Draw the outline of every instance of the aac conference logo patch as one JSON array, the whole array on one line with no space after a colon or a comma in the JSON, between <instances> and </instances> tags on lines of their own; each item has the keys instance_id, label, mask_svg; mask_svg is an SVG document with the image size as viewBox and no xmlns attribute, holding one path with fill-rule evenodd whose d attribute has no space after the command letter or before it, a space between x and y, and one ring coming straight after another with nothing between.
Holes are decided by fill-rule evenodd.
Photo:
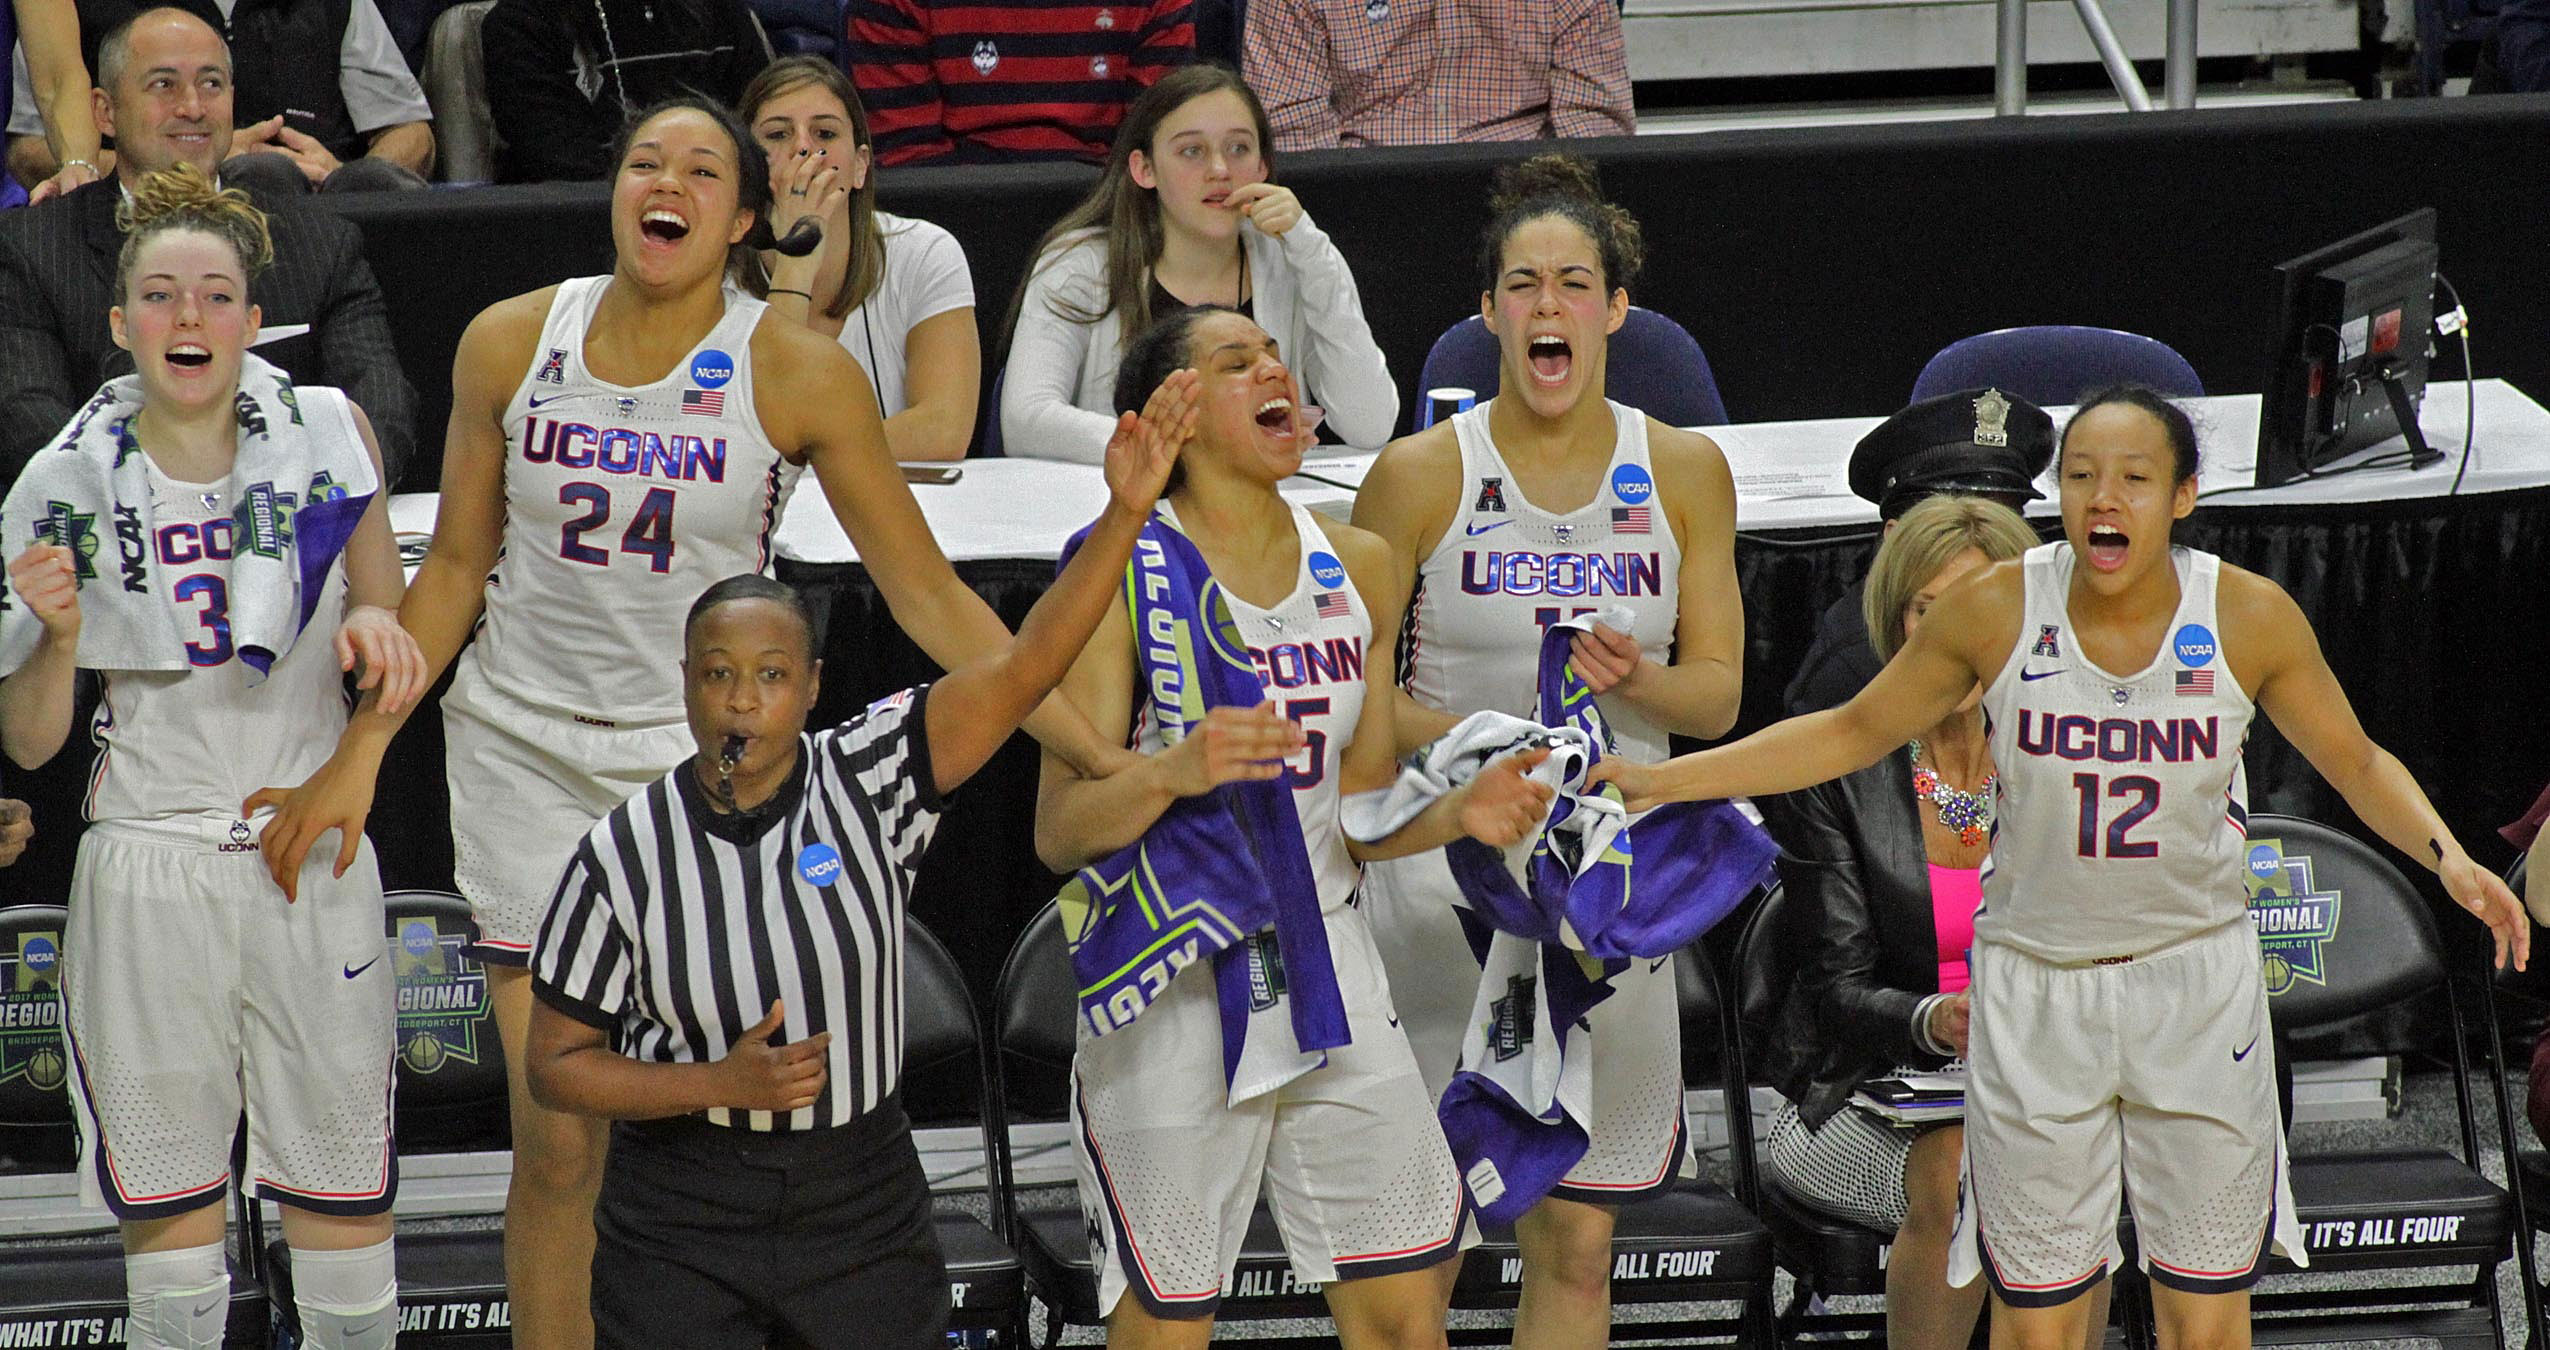
<instances>
[{"instance_id":1,"label":"aac conference logo patch","mask_svg":"<svg viewBox=\"0 0 2550 1350\"><path fill-rule=\"evenodd\" d=\"M483 966L462 953L468 935L463 931L444 932L433 915L392 913L389 922L400 1060L412 1072L430 1075L451 1062L479 1065L485 1052L481 1036L490 1012Z\"/></svg>"},{"instance_id":2,"label":"aac conference logo patch","mask_svg":"<svg viewBox=\"0 0 2550 1350\"><path fill-rule=\"evenodd\" d=\"M714 390L724 387L733 377L736 367L732 357L719 349L702 349L694 355L689 372L691 380L702 389Z\"/></svg>"},{"instance_id":3,"label":"aac conference logo patch","mask_svg":"<svg viewBox=\"0 0 2550 1350\"><path fill-rule=\"evenodd\" d=\"M61 1031L61 1004L57 994L60 965L59 933L32 930L19 935L13 951L0 952L0 1083L22 1078L41 1091L61 1090L67 1078Z\"/></svg>"},{"instance_id":4,"label":"aac conference logo patch","mask_svg":"<svg viewBox=\"0 0 2550 1350\"><path fill-rule=\"evenodd\" d=\"M1611 476L1610 485L1616 497L1625 505L1636 505L1648 502L1654 496L1654 485L1651 477L1643 467L1635 464L1622 464L1615 468Z\"/></svg>"},{"instance_id":5,"label":"aac conference logo patch","mask_svg":"<svg viewBox=\"0 0 2550 1350\"><path fill-rule=\"evenodd\" d=\"M2312 858L2306 854L2285 854L2278 839L2251 837L2243 870L2248 899L2259 940L2265 989L2271 996L2284 994L2300 981L2326 985L2325 944L2334 939L2340 921L2342 897L2337 889L2321 890L2314 881Z\"/></svg>"},{"instance_id":6,"label":"aac conference logo patch","mask_svg":"<svg viewBox=\"0 0 2550 1350\"><path fill-rule=\"evenodd\" d=\"M839 853L826 843L812 843L802 850L796 858L797 869L802 879L810 885L825 886L837 881L842 873L842 863Z\"/></svg>"}]
</instances>

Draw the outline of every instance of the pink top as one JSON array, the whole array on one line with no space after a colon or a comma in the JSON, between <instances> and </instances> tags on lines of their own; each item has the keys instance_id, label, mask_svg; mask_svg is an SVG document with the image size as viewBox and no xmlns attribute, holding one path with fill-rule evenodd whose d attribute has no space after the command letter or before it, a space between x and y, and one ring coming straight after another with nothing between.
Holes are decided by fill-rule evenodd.
<instances>
[{"instance_id":1,"label":"pink top","mask_svg":"<svg viewBox=\"0 0 2550 1350\"><path fill-rule=\"evenodd\" d=\"M1967 990L1970 980L1967 952L1973 941L1975 912L1983 902L1979 868L1945 868L1934 863L1929 865L1930 889L1933 901L1939 965L1939 992L1958 993Z\"/></svg>"}]
</instances>

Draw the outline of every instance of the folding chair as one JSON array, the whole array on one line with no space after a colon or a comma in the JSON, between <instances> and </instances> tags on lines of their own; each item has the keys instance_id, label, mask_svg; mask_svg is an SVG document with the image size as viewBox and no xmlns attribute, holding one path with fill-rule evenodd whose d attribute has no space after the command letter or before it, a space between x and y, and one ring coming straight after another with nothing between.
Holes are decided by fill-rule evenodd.
<instances>
[{"instance_id":1,"label":"folding chair","mask_svg":"<svg viewBox=\"0 0 2550 1350\"><path fill-rule=\"evenodd\" d=\"M2075 405L2086 392L2121 381L2144 384L2169 397L2201 397L2206 390L2190 364L2178 352L2156 339L2115 329L2066 325L2042 325L1998 330L1962 339L1937 352L1918 375L1910 400L1915 401L1967 389L1997 387L2043 406Z\"/></svg>"},{"instance_id":2,"label":"folding chair","mask_svg":"<svg viewBox=\"0 0 2550 1350\"><path fill-rule=\"evenodd\" d=\"M62 906L32 905L0 909L0 1128L12 1139L11 1154L43 1165L75 1159L73 1106L67 1092L78 1090L76 1067L66 1049L57 990L67 912ZM0 1345L103 1344L107 1328L122 1324L126 1313L124 1263L120 1238L110 1216L99 1214L81 1230L60 1237L58 1228L37 1243L0 1245ZM225 1340L232 1346L258 1346L269 1333L264 1296L258 1284L255 1241L242 1209L241 1241L232 1252L230 1305Z\"/></svg>"},{"instance_id":3,"label":"folding chair","mask_svg":"<svg viewBox=\"0 0 2550 1350\"><path fill-rule=\"evenodd\" d=\"M2477 980L2485 1017L2486 1070L2495 1091L2500 1143L2512 1157L2514 1140L2495 1012L2481 970L2454 975L2427 901L2399 871L2366 844L2315 821L2258 813L2247 822L2250 903L2260 936L2267 985L2279 1024L2294 1031L2325 1025L2442 987L2447 998L2460 1154L2410 1148L2302 1156L2292 1159L2291 1185L2313 1272L2432 1271L2475 1266L2473 1277L2350 1289L2294 1289L2269 1281L2253 1292L2256 1344L2318 1345L2344 1341L2428 1337L2448 1347L2501 1346L2509 1330L2495 1275L2512 1247L2524 1277L2524 1332L2544 1344L2531 1244L2513 1240L2528 1229L2522 1199L2483 1176L2461 986ZM2270 1277L2294 1270L2283 1258L2273 1258Z\"/></svg>"},{"instance_id":4,"label":"folding chair","mask_svg":"<svg viewBox=\"0 0 2550 1350\"><path fill-rule=\"evenodd\" d=\"M915 1128L969 1127L978 1133L983 1151L984 1193L990 1220L967 1213L941 1211L933 1216L936 1234L948 1271L952 1331L968 1332L1002 1346L1022 1346L1026 1339L1026 1303L1022 1262L994 1229L1001 1217L1001 1190L993 1181L998 1154L990 1118L986 1047L973 1001L959 967L945 945L915 921L905 923L905 1048L900 1091Z\"/></svg>"}]
</instances>

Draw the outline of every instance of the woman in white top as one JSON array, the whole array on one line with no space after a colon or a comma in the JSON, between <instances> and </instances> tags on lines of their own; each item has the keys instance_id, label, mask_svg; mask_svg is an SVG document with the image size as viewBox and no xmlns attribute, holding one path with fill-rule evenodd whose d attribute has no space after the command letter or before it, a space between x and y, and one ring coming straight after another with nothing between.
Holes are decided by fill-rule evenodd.
<instances>
[{"instance_id":1,"label":"woman in white top","mask_svg":"<svg viewBox=\"0 0 2550 1350\"><path fill-rule=\"evenodd\" d=\"M866 372L881 410L889 452L900 462L963 459L973 432L981 381L981 349L974 316L975 298L965 253L955 237L937 224L878 211L869 121L848 78L832 62L798 55L767 66L743 91L737 109L769 159L775 234L783 236L810 214L822 221L823 244L802 259L764 250L745 280L781 315L838 340Z\"/></svg>"},{"instance_id":2,"label":"woman in white top","mask_svg":"<svg viewBox=\"0 0 2550 1350\"><path fill-rule=\"evenodd\" d=\"M1031 272L1011 306L1007 363L999 410L1003 446L1010 455L1098 463L1114 426L1112 396L1124 343L1169 309L1209 303L1239 309L1271 335L1311 401L1324 407L1328 424L1350 445L1378 446L1390 438L1399 415L1396 390L1365 319L1350 267L1289 190L1275 183L1267 117L1253 92L1227 67L1201 63L1178 68L1136 99L1120 128L1104 174L1093 192L1040 240Z\"/></svg>"}]
</instances>

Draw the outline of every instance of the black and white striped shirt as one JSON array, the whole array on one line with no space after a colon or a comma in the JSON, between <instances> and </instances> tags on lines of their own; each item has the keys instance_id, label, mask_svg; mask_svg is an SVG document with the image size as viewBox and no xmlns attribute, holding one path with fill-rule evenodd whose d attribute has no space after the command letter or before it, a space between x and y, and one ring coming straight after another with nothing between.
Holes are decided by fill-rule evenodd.
<instances>
[{"instance_id":1,"label":"black and white striped shirt","mask_svg":"<svg viewBox=\"0 0 2550 1350\"><path fill-rule=\"evenodd\" d=\"M586 836L552 900L532 954L536 993L551 1006L609 1034L620 1053L651 1062L714 1062L780 998L787 1007L777 1044L832 1031L827 1084L811 1106L792 1112L710 1110L711 1123L760 1131L803 1130L844 1124L875 1107L897 1087L903 1052L903 921L913 873L945 806L934 787L923 714L928 686L890 696L839 727L802 737L798 772L769 803L742 816L716 815L689 761L612 811Z\"/></svg>"}]
</instances>

